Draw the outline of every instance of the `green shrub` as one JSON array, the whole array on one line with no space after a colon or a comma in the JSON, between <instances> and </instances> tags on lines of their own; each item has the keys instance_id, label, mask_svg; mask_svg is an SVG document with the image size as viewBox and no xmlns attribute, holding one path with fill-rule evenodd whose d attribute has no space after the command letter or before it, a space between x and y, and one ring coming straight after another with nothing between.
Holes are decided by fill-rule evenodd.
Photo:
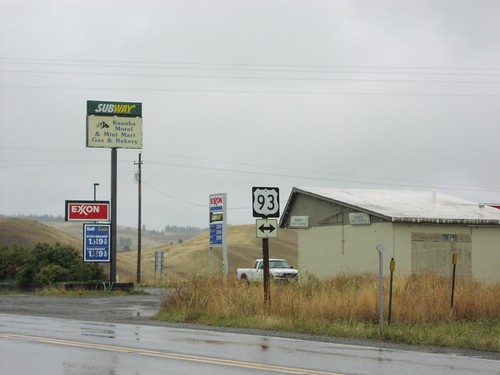
<instances>
[{"instance_id":1,"label":"green shrub","mask_svg":"<svg viewBox=\"0 0 500 375\"><path fill-rule=\"evenodd\" d=\"M25 261L27 258L29 253L27 249L17 246L0 246L0 281L8 281L15 280L18 269Z\"/></svg>"},{"instance_id":2,"label":"green shrub","mask_svg":"<svg viewBox=\"0 0 500 375\"><path fill-rule=\"evenodd\" d=\"M16 265L15 275L12 274L12 267L9 268L10 276L15 276L16 281L21 285L25 286L34 283L38 283L44 285L49 285L56 282L85 282L103 279L103 272L101 267L93 263L84 263L80 254L77 250L72 247L59 244L51 245L38 243L31 251L26 251L22 260ZM7 267L5 270L0 262L1 272L7 273ZM15 264L13 260L4 264Z\"/></svg>"},{"instance_id":3,"label":"green shrub","mask_svg":"<svg viewBox=\"0 0 500 375\"><path fill-rule=\"evenodd\" d=\"M55 264L51 264L41 268L34 278L34 282L44 285L51 285L56 282L63 282L69 280L70 273L68 269L64 268L59 265Z\"/></svg>"}]
</instances>

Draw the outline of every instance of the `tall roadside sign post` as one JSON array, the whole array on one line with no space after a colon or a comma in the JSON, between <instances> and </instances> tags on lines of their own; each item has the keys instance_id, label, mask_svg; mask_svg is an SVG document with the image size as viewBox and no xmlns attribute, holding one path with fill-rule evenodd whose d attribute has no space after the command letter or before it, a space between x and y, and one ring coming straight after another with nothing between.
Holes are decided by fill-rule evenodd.
<instances>
[{"instance_id":1,"label":"tall roadside sign post","mask_svg":"<svg viewBox=\"0 0 500 375\"><path fill-rule=\"evenodd\" d=\"M209 218L210 232L209 255L209 267L211 274L214 268L213 263L213 247L222 247L222 268L224 280L227 280L228 270L227 239L227 232L226 228L227 218L227 193L222 193L216 194L209 195Z\"/></svg>"},{"instance_id":2,"label":"tall roadside sign post","mask_svg":"<svg viewBox=\"0 0 500 375\"><path fill-rule=\"evenodd\" d=\"M269 237L277 237L277 220L272 218L279 218L279 188L275 187L252 187L252 201L253 217L260 218L256 220L256 225L257 237L262 239L263 265L264 304L270 306L270 300L271 302L270 287L269 262Z\"/></svg>"},{"instance_id":3,"label":"tall roadside sign post","mask_svg":"<svg viewBox=\"0 0 500 375\"><path fill-rule=\"evenodd\" d=\"M86 146L90 148L111 148L111 205L110 250L110 290L116 281L117 214L117 148L142 149L142 103L117 102L109 101L87 101L86 134Z\"/></svg>"}]
</instances>

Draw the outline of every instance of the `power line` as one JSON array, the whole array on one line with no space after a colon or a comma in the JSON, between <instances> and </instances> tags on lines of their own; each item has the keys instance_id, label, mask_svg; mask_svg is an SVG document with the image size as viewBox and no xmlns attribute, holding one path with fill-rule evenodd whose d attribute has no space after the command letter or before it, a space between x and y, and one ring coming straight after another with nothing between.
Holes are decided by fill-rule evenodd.
<instances>
[{"instance_id":1,"label":"power line","mask_svg":"<svg viewBox=\"0 0 500 375\"><path fill-rule=\"evenodd\" d=\"M200 89L177 89L155 88L123 88L101 87L83 87L41 86L0 85L0 88L21 89L52 90L96 90L119 91L130 91L135 92L139 91L150 92L189 93L231 94L258 94L281 95L297 95L352 96L379 96L422 97L464 97L500 98L500 94L482 94L438 93L423 93L383 92L341 91L296 91L274 90L254 90Z\"/></svg>"},{"instance_id":2,"label":"power line","mask_svg":"<svg viewBox=\"0 0 500 375\"><path fill-rule=\"evenodd\" d=\"M450 190L488 191L493 192L499 192L500 188L484 188L468 187L445 184L434 184L426 182L418 182L414 181L412 182L418 186L401 183L382 181L381 182L361 180L336 178L320 177L298 175L270 173L259 171L245 171L238 169L221 168L187 165L164 162L166 163L148 162L151 164L161 164L179 167L195 169L210 170L233 173L253 175L269 176L276 177L300 179L314 181L337 182L349 183L367 185L372 185L398 187L413 188L417 187L420 188L440 188ZM367 178L366 177L357 176L362 179Z\"/></svg>"},{"instance_id":3,"label":"power line","mask_svg":"<svg viewBox=\"0 0 500 375\"><path fill-rule=\"evenodd\" d=\"M207 204L201 204L185 200L172 195L165 192L155 187L148 183L144 182L144 180L143 179L143 184L153 190L176 201L193 206L200 207L202 207L208 209L209 205ZM251 209L251 206L246 206L244 207L228 207L228 210L236 210L247 209Z\"/></svg>"},{"instance_id":4,"label":"power line","mask_svg":"<svg viewBox=\"0 0 500 375\"><path fill-rule=\"evenodd\" d=\"M188 201L174 196L158 189L143 180L142 181L143 185L144 185L155 191L172 199L180 202L186 204L194 206L207 208L209 206L206 204L201 204L193 202Z\"/></svg>"},{"instance_id":5,"label":"power line","mask_svg":"<svg viewBox=\"0 0 500 375\"><path fill-rule=\"evenodd\" d=\"M393 70L420 70L465 71L500 71L500 68L484 67L454 67L432 66L397 66L367 65L345 65L323 64L283 64L269 63L265 64L259 63L231 63L197 62L153 61L109 60L83 59L60 59L38 58L10 58L4 57L0 59L0 63L13 64L27 64L52 65L71 64L71 66L89 66L89 64L101 64L97 67L118 67L111 64L131 64L125 67L131 67L135 68L139 65L147 65L141 67L151 68L151 65L156 65L152 68L163 68L168 67L179 68L179 66L188 66L196 68L213 67L249 67L298 68L302 69L306 68L313 69L323 68L336 69L352 69ZM44 63L36 63L40 61Z\"/></svg>"},{"instance_id":6,"label":"power line","mask_svg":"<svg viewBox=\"0 0 500 375\"><path fill-rule=\"evenodd\" d=\"M333 173L319 170L301 169L280 166L266 165L259 164L200 157L157 152L146 152L146 154L157 155L197 161L214 162L230 165L254 168L258 168L258 171L229 168L203 166L151 160L147 163L151 165L164 165L189 169L205 170L209 170L227 173L279 177L283 178L307 180L311 181L342 182L358 184L403 187L438 188L453 190L486 191L484 192L498 192L500 188L488 187L459 186L452 184L435 184L429 181L423 181L358 175ZM78 165L89 165L100 164L107 165L109 161L76 161L72 162L66 161L45 161L41 164L36 161L18 161L22 163L32 163L34 164L14 165L12 167L52 167ZM75 173L52 173L48 174L24 175L11 176L11 177L48 176L56 176L75 175ZM71 149L39 148L28 148L42 151L46 150L55 151L76 151ZM120 160L119 164L129 165L130 160ZM155 176L165 173L159 172L154 172ZM2 168L11 167L11 165L3 165ZM312 176L307 174L314 174L322 176ZM270 171L284 171L280 173ZM10 160L9 163L14 162L14 160ZM195 176L199 178L204 178L201 176Z\"/></svg>"},{"instance_id":7,"label":"power line","mask_svg":"<svg viewBox=\"0 0 500 375\"><path fill-rule=\"evenodd\" d=\"M7 73L40 74L76 75L103 77L135 77L158 78L185 78L208 79L216 79L251 80L295 81L328 82L353 82L370 83L374 82L381 83L434 83L457 84L500 84L500 81L496 81L450 80L433 80L389 79L333 78L315 78L293 77L257 77L247 76L209 75L194 75L172 74L156 74L134 73L109 73L87 72L34 71L20 70L8 70L2 69L0 72ZM378 72L369 73L349 72L359 74L382 74ZM348 72L340 72L343 74ZM407 74L405 73L397 73L400 74Z\"/></svg>"},{"instance_id":8,"label":"power line","mask_svg":"<svg viewBox=\"0 0 500 375\"><path fill-rule=\"evenodd\" d=\"M259 172L255 172L255 174L261 174L262 168L269 170L276 170L289 171L297 173L306 173L319 174L323 176L332 176L332 181L336 181L336 179L344 177L347 178L370 179L365 183L371 183L371 181L378 179L386 180L397 182L409 182L417 184L425 184L432 185L432 182L426 181L409 180L405 179L391 178L368 176L364 176L342 173L333 173L319 170L301 169L279 166L275 166L268 164L264 165L260 164L240 162L236 161L230 161L219 159L207 158L166 153L154 152L148 152L148 154L159 155L181 158L199 161L220 163L232 165L259 168ZM170 162L151 161L151 164L160 164L183 167L183 165ZM201 169L209 169L214 167L202 167L198 165L196 166L189 166L189 167ZM237 173L241 171L241 169L236 170L227 170L229 171L233 171ZM452 188L456 188L456 185L449 185ZM500 190L495 188L490 188L494 191ZM446 186L448 184L441 184L441 187ZM305 176L302 178L306 179L310 177ZM273 177L278 174L272 173ZM293 175L286 175L292 177L296 177Z\"/></svg>"}]
</instances>

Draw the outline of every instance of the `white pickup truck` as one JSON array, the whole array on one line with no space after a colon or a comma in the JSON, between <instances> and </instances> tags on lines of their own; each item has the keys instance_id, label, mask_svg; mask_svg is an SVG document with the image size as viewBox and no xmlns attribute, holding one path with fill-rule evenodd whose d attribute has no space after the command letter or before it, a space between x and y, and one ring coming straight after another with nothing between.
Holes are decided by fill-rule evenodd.
<instances>
[{"instance_id":1,"label":"white pickup truck","mask_svg":"<svg viewBox=\"0 0 500 375\"><path fill-rule=\"evenodd\" d=\"M298 270L294 269L290 266L286 260L282 259L269 259L269 273L270 279L278 281L279 280L296 280L298 276ZM249 282L263 282L263 259L257 259L254 264L254 268L237 268L237 278Z\"/></svg>"}]
</instances>

